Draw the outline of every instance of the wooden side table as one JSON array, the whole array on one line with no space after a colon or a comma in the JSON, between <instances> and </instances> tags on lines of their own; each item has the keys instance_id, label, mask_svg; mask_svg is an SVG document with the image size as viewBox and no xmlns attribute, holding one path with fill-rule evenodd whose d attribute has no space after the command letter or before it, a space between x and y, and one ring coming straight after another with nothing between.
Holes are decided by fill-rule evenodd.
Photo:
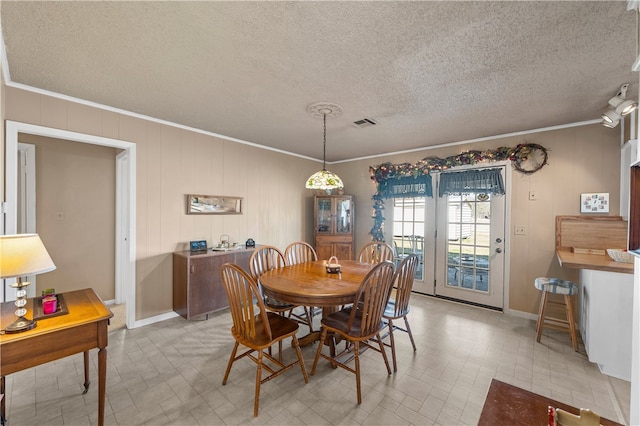
<instances>
[{"instance_id":1,"label":"wooden side table","mask_svg":"<svg viewBox=\"0 0 640 426\"><path fill-rule=\"evenodd\" d=\"M91 288L62 293L68 312L67 314L37 320L37 325L34 329L19 333L0 335L0 393L5 394L5 376L26 369L82 352L84 356L85 381L83 394L87 392L89 385L89 349L98 348L98 422L100 426L104 425L107 356L108 332L108 321L112 316L111 312ZM0 304L0 329L3 329L13 322L15 318L13 301ZM32 318L34 313L34 299L28 299L26 318ZM5 410L5 397L0 402L0 413L2 424L6 423Z\"/></svg>"}]
</instances>

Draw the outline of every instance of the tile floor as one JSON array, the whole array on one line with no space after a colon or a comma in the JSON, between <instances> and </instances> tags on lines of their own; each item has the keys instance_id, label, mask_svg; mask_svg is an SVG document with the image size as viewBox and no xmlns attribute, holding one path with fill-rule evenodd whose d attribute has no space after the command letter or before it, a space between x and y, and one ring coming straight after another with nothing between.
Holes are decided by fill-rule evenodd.
<instances>
[{"instance_id":1,"label":"tile floor","mask_svg":"<svg viewBox=\"0 0 640 426\"><path fill-rule=\"evenodd\" d=\"M603 416L621 423L628 423L629 384L601 374L595 365L588 362L583 347L575 354L566 333L545 330L541 343L535 342L533 321L426 297L413 295L410 319L418 348L415 354L405 333L397 333L399 371L388 377L379 353L366 351L362 363L363 403L356 405L355 376L341 369L333 370L323 360L306 386L298 368L262 385L259 417L252 417L256 365L245 359L235 363L226 387L221 383L233 342L230 332L230 315L222 311L206 321L189 322L180 317L132 330L116 329L109 333L106 415L106 425L147 425L288 424L445 425L477 425L491 379L497 379L578 407L589 407ZM93 383L87 395L81 395L83 376L82 356L78 355L7 376L7 415L10 426L33 425L91 425L97 423L97 353L94 349L91 354ZM311 370L316 349L314 345L302 349L307 369ZM294 357L293 349L286 345L284 357Z\"/></svg>"}]
</instances>

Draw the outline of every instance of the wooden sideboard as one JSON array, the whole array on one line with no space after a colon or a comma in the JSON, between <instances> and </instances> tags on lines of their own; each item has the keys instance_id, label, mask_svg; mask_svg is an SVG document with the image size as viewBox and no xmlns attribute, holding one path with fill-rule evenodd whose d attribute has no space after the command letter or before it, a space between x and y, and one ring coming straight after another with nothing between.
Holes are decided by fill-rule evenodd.
<instances>
[{"instance_id":1,"label":"wooden sideboard","mask_svg":"<svg viewBox=\"0 0 640 426\"><path fill-rule=\"evenodd\" d=\"M224 309L228 307L228 299L219 274L219 267L227 262L234 263L249 272L249 259L254 249L246 249L242 248L228 251L215 251L209 250L203 253L193 253L189 251L173 252L173 310L188 320L204 316L208 318L208 314Z\"/></svg>"}]
</instances>

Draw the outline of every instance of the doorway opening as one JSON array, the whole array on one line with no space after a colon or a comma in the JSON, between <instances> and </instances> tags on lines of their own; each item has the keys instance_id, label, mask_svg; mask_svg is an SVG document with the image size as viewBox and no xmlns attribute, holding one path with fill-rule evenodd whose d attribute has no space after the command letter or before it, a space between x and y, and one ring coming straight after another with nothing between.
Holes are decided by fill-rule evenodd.
<instances>
[{"instance_id":1,"label":"doorway opening","mask_svg":"<svg viewBox=\"0 0 640 426\"><path fill-rule=\"evenodd\" d=\"M116 233L115 237L116 257L116 266L115 283L116 303L126 302L126 324L128 328L135 328L135 253L136 249L135 230L136 147L134 143L96 136L12 121L6 121L6 179L5 220L0 222L0 231L1 235L18 233L17 225L18 207L18 138L21 133L58 139L74 142L98 145L122 149L123 153L116 158ZM9 283L6 279L2 294L3 301L15 299L15 291L9 287Z\"/></svg>"}]
</instances>

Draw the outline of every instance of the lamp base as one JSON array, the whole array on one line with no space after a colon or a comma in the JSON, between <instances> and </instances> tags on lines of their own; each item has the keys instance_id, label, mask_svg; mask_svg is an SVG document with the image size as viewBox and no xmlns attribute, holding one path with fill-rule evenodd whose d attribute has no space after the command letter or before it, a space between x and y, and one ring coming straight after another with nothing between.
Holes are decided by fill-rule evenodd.
<instances>
[{"instance_id":1,"label":"lamp base","mask_svg":"<svg viewBox=\"0 0 640 426\"><path fill-rule=\"evenodd\" d=\"M37 323L36 321L27 319L23 317L19 317L17 320L5 328L4 332L9 334L12 333L17 333L25 331L30 330L36 327Z\"/></svg>"}]
</instances>

